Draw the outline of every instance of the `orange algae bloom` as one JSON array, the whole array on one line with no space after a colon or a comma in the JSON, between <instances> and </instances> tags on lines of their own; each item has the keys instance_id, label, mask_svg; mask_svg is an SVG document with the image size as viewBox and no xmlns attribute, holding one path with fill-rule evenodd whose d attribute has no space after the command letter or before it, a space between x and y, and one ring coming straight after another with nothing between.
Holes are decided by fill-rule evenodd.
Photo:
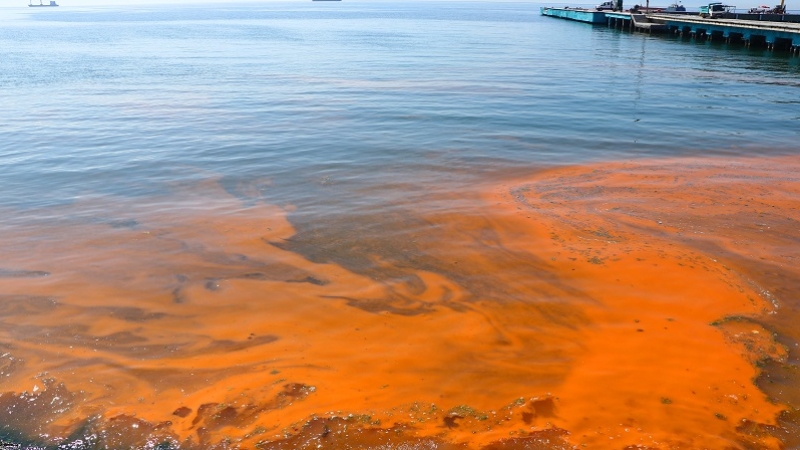
<instances>
[{"instance_id":1,"label":"orange algae bloom","mask_svg":"<svg viewBox=\"0 0 800 450\"><path fill-rule=\"evenodd\" d=\"M796 367L798 269L792 264L800 255L798 163L782 158L726 160L696 158L557 168L502 182L489 181L470 190L431 195L430 200L392 206L403 213L353 218L353 223L293 220L294 208L232 198L212 182L145 205L87 204L29 214L24 223L6 222L0 241L0 375L4 379L0 405L0 441L32 446L91 445L102 448L409 448L472 449L563 448L776 449L797 445L799 382L791 367Z\"/></svg>"}]
</instances>

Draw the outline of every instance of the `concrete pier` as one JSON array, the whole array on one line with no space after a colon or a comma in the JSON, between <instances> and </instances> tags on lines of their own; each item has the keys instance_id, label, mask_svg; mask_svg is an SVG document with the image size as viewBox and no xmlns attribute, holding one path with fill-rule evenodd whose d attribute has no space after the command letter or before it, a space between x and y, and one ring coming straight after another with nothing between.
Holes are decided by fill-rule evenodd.
<instances>
[{"instance_id":1,"label":"concrete pier","mask_svg":"<svg viewBox=\"0 0 800 450\"><path fill-rule=\"evenodd\" d=\"M689 16L677 17L667 14L652 14L651 19L664 24L668 32L675 34L688 35L700 39L733 43L740 43L747 46L760 45L772 50L787 50L797 55L800 45L800 23L780 22L770 22L736 19L707 19Z\"/></svg>"},{"instance_id":2,"label":"concrete pier","mask_svg":"<svg viewBox=\"0 0 800 450\"><path fill-rule=\"evenodd\" d=\"M557 8L542 7L540 10L542 15L577 21L586 23L597 24L602 24L606 23L606 12L591 9L579 8L571 8L567 7Z\"/></svg>"},{"instance_id":3,"label":"concrete pier","mask_svg":"<svg viewBox=\"0 0 800 450\"><path fill-rule=\"evenodd\" d=\"M784 50L796 55L800 53L800 24L794 20L800 20L797 16L787 15L779 19L782 21L742 19L738 17L743 15L731 15L736 18L702 18L696 15L663 13L647 14L632 14L628 12L597 11L592 9L574 8L555 8L541 7L542 15L578 21L593 24L605 24L612 28L650 33L668 33L691 37L697 39L737 43L747 46L760 46L772 50Z\"/></svg>"}]
</instances>

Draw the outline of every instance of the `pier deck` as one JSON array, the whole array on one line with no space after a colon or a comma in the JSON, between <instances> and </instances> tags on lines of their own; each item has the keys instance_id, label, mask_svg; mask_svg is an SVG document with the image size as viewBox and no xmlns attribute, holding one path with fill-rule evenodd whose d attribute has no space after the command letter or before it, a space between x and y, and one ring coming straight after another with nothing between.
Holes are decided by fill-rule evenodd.
<instances>
[{"instance_id":1,"label":"pier deck","mask_svg":"<svg viewBox=\"0 0 800 450\"><path fill-rule=\"evenodd\" d=\"M542 15L577 21L586 23L597 24L606 24L606 12L582 8L574 8L564 7L558 8L542 7L540 10Z\"/></svg>"},{"instance_id":2,"label":"pier deck","mask_svg":"<svg viewBox=\"0 0 800 450\"><path fill-rule=\"evenodd\" d=\"M800 23L795 22L796 16L781 17L780 21L756 20L736 18L703 18L696 15L663 13L645 14L632 14L628 12L597 11L592 9L574 8L559 8L541 7L542 15L578 21L593 24L606 24L611 27L651 33L664 32L689 36L699 39L718 40L733 43L740 43L747 46L758 45L773 50L782 49L800 55Z\"/></svg>"}]
</instances>

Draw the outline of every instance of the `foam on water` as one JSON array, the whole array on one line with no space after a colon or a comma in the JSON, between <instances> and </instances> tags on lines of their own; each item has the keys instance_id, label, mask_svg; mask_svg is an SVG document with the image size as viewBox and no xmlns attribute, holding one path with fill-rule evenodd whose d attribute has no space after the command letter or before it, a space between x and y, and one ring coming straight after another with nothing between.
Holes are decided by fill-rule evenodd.
<instances>
[{"instance_id":1,"label":"foam on water","mask_svg":"<svg viewBox=\"0 0 800 450\"><path fill-rule=\"evenodd\" d=\"M540 17L535 6L521 3L347 3L61 8L56 11L4 10L0 34L0 324L0 441L24 448L318 448L573 448L777 448L797 446L800 385L797 376L798 209L797 150L798 59L786 55L626 33Z\"/></svg>"},{"instance_id":2,"label":"foam on water","mask_svg":"<svg viewBox=\"0 0 800 450\"><path fill-rule=\"evenodd\" d=\"M191 186L160 201L89 201L28 215L27 225L3 228L3 262L4 428L42 445L64 444L89 428L102 435L101 446L142 445L144 441L206 447L229 438L245 446L325 439L332 430L360 429L351 442L372 442L384 430L397 428L387 442L498 443L510 435L535 442L545 430L567 443L597 446L611 436L626 445L722 446L755 441L770 448L780 438L777 415L794 402L799 383L790 375L770 402L752 381L760 376L754 363L792 367L797 307L791 294L798 278L790 263L796 256L797 212L792 203L799 190L794 159L728 161L687 159L558 169L500 185L474 186L422 204L403 204L403 215L349 222L334 220L299 230L290 225L291 210L260 202L247 206L215 184ZM435 208L451 199L473 204L468 212Z\"/></svg>"}]
</instances>

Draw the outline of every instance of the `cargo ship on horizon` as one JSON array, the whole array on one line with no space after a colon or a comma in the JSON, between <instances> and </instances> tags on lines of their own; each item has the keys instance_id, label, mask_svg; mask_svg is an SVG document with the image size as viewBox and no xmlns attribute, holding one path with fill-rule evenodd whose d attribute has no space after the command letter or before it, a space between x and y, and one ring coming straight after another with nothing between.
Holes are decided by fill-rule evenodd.
<instances>
[{"instance_id":1,"label":"cargo ship on horizon","mask_svg":"<svg viewBox=\"0 0 800 450\"><path fill-rule=\"evenodd\" d=\"M45 4L44 5L43 0L40 0L40 4L35 4L31 2L29 2L29 7L55 7L59 6L56 2L55 0L49 0L49 4Z\"/></svg>"}]
</instances>

